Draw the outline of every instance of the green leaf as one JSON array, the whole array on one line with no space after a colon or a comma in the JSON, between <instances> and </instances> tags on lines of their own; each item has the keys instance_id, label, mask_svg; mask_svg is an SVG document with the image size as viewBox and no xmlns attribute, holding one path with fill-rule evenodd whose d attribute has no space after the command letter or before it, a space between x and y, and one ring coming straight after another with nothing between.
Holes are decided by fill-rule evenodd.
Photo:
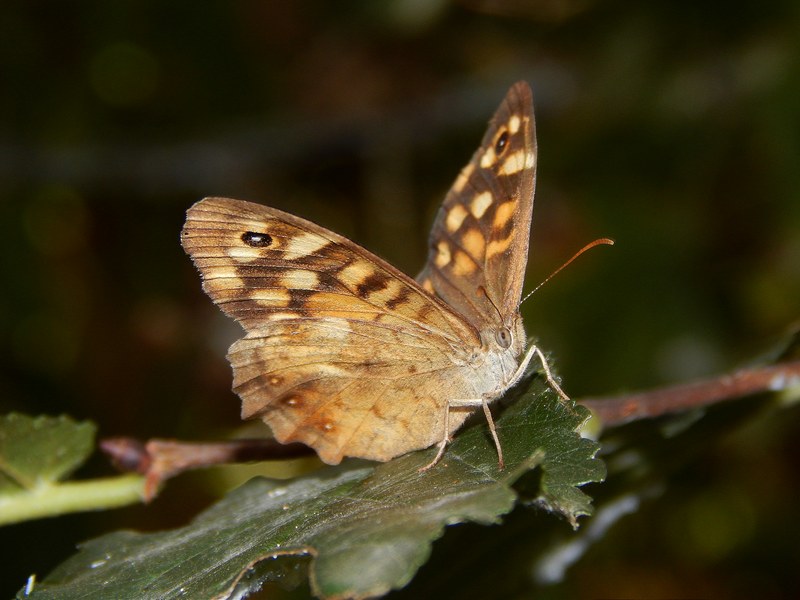
<instances>
[{"instance_id":1,"label":"green leaf","mask_svg":"<svg viewBox=\"0 0 800 600\"><path fill-rule=\"evenodd\" d=\"M0 492L6 492L15 489L32 489L43 483L52 483L65 478L84 462L93 450L95 431L95 426L89 422L78 423L66 416L53 417L45 416L33 417L15 413L0 416Z\"/></svg>"},{"instance_id":2,"label":"green leaf","mask_svg":"<svg viewBox=\"0 0 800 600\"><path fill-rule=\"evenodd\" d=\"M19 414L0 415L0 525L60 515L71 512L106 509L142 502L144 478L139 475L125 475L109 478L62 482L89 457L94 447L95 427L91 422L77 422L65 416L55 417L41 416L35 417Z\"/></svg>"},{"instance_id":3,"label":"green leaf","mask_svg":"<svg viewBox=\"0 0 800 600\"><path fill-rule=\"evenodd\" d=\"M604 477L604 465L593 457L599 446L576 433L588 416L586 409L566 406L540 384L504 412L497 425L505 453L506 469L498 469L496 452L483 421L460 434L437 466L421 474L418 469L430 461L436 449L413 453L375 467L356 460L286 484L256 477L181 529L147 534L116 532L91 541L44 580L29 598L150 598L227 597L234 591L257 589L252 568L257 565L260 581L279 580L287 570L283 560L308 557L312 591L322 597L363 597L380 595L408 583L430 554L431 543L443 534L445 526L469 521L484 524L496 523L515 506L518 496L513 484L536 467L541 468L540 489L534 495L538 502L553 509L574 523L579 515L590 513L589 500L575 486Z\"/></svg>"}]
</instances>

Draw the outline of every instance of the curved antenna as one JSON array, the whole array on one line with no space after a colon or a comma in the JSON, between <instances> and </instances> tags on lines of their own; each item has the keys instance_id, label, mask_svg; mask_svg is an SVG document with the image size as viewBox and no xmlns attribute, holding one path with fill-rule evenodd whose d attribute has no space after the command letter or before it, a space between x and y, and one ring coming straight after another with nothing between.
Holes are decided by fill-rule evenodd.
<instances>
[{"instance_id":1,"label":"curved antenna","mask_svg":"<svg viewBox=\"0 0 800 600\"><path fill-rule=\"evenodd\" d=\"M564 263L549 275L521 300L519 304L520 306L532 295L546 283L582 254L588 250L599 245L614 245L614 240L607 238L600 238L591 242L583 247Z\"/></svg>"}]
</instances>

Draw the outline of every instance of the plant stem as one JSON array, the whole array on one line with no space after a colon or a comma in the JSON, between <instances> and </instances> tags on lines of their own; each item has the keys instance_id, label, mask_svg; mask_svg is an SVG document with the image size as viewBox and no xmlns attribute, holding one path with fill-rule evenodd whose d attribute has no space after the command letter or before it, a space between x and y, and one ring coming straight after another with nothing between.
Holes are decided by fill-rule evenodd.
<instances>
[{"instance_id":1,"label":"plant stem","mask_svg":"<svg viewBox=\"0 0 800 600\"><path fill-rule=\"evenodd\" d=\"M0 525L70 513L114 508L142 502L144 479L141 475L127 474L114 477L62 483L43 483L33 488L16 493L5 495L0 498Z\"/></svg>"},{"instance_id":2,"label":"plant stem","mask_svg":"<svg viewBox=\"0 0 800 600\"><path fill-rule=\"evenodd\" d=\"M656 417L702 407L721 402L759 393L776 392L800 385L800 360L762 367L743 369L733 373L699 381L646 391L618 396L583 398L577 402L590 409L600 420L604 427L620 425L634 420Z\"/></svg>"}]
</instances>

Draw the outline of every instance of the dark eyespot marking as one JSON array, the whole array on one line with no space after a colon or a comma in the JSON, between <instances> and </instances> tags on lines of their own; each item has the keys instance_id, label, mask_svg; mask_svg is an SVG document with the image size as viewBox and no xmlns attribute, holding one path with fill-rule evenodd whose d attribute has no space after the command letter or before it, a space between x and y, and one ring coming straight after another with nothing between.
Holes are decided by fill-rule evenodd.
<instances>
[{"instance_id":1,"label":"dark eyespot marking","mask_svg":"<svg viewBox=\"0 0 800 600\"><path fill-rule=\"evenodd\" d=\"M504 152L507 147L509 138L509 134L507 130L504 130L500 135L497 140L495 146L495 154L499 156Z\"/></svg>"},{"instance_id":2,"label":"dark eyespot marking","mask_svg":"<svg viewBox=\"0 0 800 600\"><path fill-rule=\"evenodd\" d=\"M273 239L269 234L247 231L241 235L242 242L251 247L256 248L267 247L272 245Z\"/></svg>"},{"instance_id":3,"label":"dark eyespot marking","mask_svg":"<svg viewBox=\"0 0 800 600\"><path fill-rule=\"evenodd\" d=\"M510 347L512 342L512 336L511 332L507 327L503 327L496 332L496 341L502 348L506 349Z\"/></svg>"}]
</instances>

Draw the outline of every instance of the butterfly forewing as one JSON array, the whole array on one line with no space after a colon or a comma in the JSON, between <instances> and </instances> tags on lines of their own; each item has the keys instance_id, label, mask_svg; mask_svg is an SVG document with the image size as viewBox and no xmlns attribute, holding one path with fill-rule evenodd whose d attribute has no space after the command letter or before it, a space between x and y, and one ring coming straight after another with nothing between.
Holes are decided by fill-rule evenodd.
<instances>
[{"instance_id":1,"label":"butterfly forewing","mask_svg":"<svg viewBox=\"0 0 800 600\"><path fill-rule=\"evenodd\" d=\"M429 256L425 268L417 278L480 330L489 324L497 328L507 316L516 313L520 299L527 257L535 181L536 147L531 90L525 82L519 82L513 86L492 118L479 148L457 178L447 195L434 223L430 236Z\"/></svg>"},{"instance_id":2,"label":"butterfly forewing","mask_svg":"<svg viewBox=\"0 0 800 600\"><path fill-rule=\"evenodd\" d=\"M417 283L384 261L345 238L303 219L263 205L223 198L208 198L189 208L181 242L203 275L205 292L230 316L238 321L249 331L269 326L271 321L292 317L306 318L333 317L374 321L381 326L426 330L457 343L472 334L469 327L451 314L444 305L421 289Z\"/></svg>"}]
</instances>

